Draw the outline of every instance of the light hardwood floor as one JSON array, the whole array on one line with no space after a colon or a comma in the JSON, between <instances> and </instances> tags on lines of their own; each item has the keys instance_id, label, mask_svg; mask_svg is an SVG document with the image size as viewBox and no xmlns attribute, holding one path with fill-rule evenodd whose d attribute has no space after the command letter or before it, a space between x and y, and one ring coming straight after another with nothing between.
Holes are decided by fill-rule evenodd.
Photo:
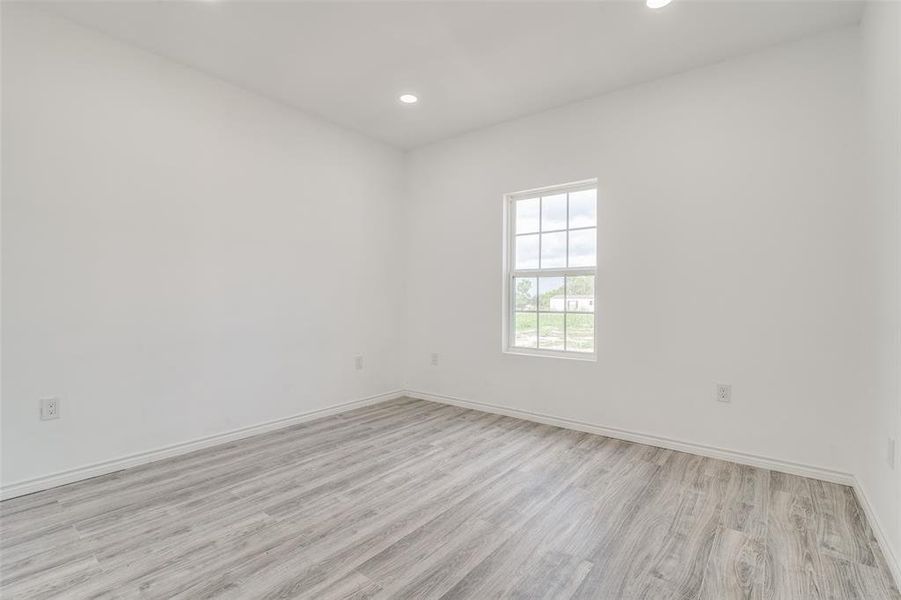
<instances>
[{"instance_id":1,"label":"light hardwood floor","mask_svg":"<svg viewBox=\"0 0 901 600\"><path fill-rule=\"evenodd\" d=\"M0 595L4 598L473 598L712 599L820 599L899 600L879 550L850 488L672 451L424 401L401 399L0 503Z\"/></svg>"}]
</instances>

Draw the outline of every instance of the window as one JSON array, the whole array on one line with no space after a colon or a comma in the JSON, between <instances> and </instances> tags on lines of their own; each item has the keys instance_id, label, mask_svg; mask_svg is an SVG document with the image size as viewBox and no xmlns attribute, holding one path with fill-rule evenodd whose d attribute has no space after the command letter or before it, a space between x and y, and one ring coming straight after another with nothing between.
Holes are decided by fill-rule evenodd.
<instances>
[{"instance_id":1,"label":"window","mask_svg":"<svg viewBox=\"0 0 901 600\"><path fill-rule=\"evenodd\" d=\"M597 229L597 193L595 180L508 195L506 201L508 241L505 270L505 305L504 347L507 352L593 358L595 351L595 292Z\"/></svg>"}]
</instances>

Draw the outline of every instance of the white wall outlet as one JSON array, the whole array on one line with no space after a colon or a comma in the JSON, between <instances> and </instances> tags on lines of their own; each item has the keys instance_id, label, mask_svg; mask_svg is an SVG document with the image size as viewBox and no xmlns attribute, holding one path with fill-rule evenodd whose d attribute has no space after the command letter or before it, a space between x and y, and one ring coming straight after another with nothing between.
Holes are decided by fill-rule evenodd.
<instances>
[{"instance_id":1,"label":"white wall outlet","mask_svg":"<svg viewBox=\"0 0 901 600\"><path fill-rule=\"evenodd\" d=\"M52 398L44 398L40 400L40 416L41 420L50 420L59 418L59 399L54 397Z\"/></svg>"},{"instance_id":2,"label":"white wall outlet","mask_svg":"<svg viewBox=\"0 0 901 600\"><path fill-rule=\"evenodd\" d=\"M358 370L362 370L363 368L363 355L356 355L354 358L355 369Z\"/></svg>"},{"instance_id":3,"label":"white wall outlet","mask_svg":"<svg viewBox=\"0 0 901 600\"><path fill-rule=\"evenodd\" d=\"M438 353L431 353L430 361L432 366L438 366L439 362L439 357Z\"/></svg>"},{"instance_id":4,"label":"white wall outlet","mask_svg":"<svg viewBox=\"0 0 901 600\"><path fill-rule=\"evenodd\" d=\"M732 396L732 391L731 384L727 384L717 383L715 386L715 396L717 401L727 403L731 402Z\"/></svg>"},{"instance_id":5,"label":"white wall outlet","mask_svg":"<svg viewBox=\"0 0 901 600\"><path fill-rule=\"evenodd\" d=\"M887 459L889 467L894 470L896 468L897 454L897 446L895 438L889 438L887 446Z\"/></svg>"}]
</instances>

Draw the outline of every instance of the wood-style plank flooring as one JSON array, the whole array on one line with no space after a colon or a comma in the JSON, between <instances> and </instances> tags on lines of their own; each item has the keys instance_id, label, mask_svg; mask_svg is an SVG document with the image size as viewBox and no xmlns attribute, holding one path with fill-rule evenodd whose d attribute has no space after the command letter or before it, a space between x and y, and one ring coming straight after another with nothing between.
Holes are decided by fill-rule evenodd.
<instances>
[{"instance_id":1,"label":"wood-style plank flooring","mask_svg":"<svg viewBox=\"0 0 901 600\"><path fill-rule=\"evenodd\" d=\"M437 598L672 599L901 600L850 488L506 417L421 401L400 399L0 503L0 595L4 598L316 598Z\"/></svg>"}]
</instances>

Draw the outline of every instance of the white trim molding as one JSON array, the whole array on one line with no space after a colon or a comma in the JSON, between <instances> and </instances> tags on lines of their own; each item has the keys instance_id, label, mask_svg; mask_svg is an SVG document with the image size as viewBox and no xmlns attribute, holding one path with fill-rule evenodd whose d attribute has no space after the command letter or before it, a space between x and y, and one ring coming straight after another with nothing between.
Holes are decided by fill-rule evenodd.
<instances>
[{"instance_id":1,"label":"white trim molding","mask_svg":"<svg viewBox=\"0 0 901 600\"><path fill-rule=\"evenodd\" d=\"M298 414L192 440L162 447L43 476L13 483L0 487L0 499L7 499L32 493L90 478L184 454L194 451L337 414L358 408L402 397L405 393L401 390L395 390Z\"/></svg>"},{"instance_id":2,"label":"white trim molding","mask_svg":"<svg viewBox=\"0 0 901 600\"><path fill-rule=\"evenodd\" d=\"M852 487L898 587L901 588L901 563L864 489L857 478L848 473L721 448L677 440L660 436L597 425L577 420L449 396L411 390L395 390L226 432L93 464L7 485L0 488L0 499L8 499L137 466L302 423L406 396L495 414L499 414L545 424L742 464L800 476L818 479Z\"/></svg>"},{"instance_id":3,"label":"white trim molding","mask_svg":"<svg viewBox=\"0 0 901 600\"><path fill-rule=\"evenodd\" d=\"M404 396L518 418L540 423L673 450L804 477L850 486L855 493L898 587L901 589L901 562L890 544L889 539L865 491L856 477L850 473L722 448L700 444L649 434L616 428L612 428L548 414L522 410L499 405L413 390L406 390Z\"/></svg>"},{"instance_id":4,"label":"white trim molding","mask_svg":"<svg viewBox=\"0 0 901 600\"><path fill-rule=\"evenodd\" d=\"M603 426L548 414L517 409L489 403L467 400L455 397L412 390L406 390L405 395L414 398L431 401L498 414L628 441L737 463L844 485L853 486L856 480L852 474L821 467L808 465L747 453L628 430Z\"/></svg>"},{"instance_id":5,"label":"white trim molding","mask_svg":"<svg viewBox=\"0 0 901 600\"><path fill-rule=\"evenodd\" d=\"M855 478L852 488L864 512L866 519L881 550L890 571L894 579L896 587L901 589L901 556L898 555L890 542L890 540L865 490L860 481Z\"/></svg>"}]
</instances>

